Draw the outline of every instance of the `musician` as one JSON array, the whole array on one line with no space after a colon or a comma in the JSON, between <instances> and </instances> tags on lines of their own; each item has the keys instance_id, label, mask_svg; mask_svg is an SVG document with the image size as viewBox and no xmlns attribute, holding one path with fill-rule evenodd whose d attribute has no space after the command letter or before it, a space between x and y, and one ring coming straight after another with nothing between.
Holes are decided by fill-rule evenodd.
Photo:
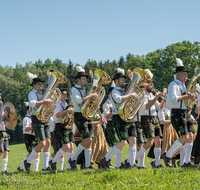
<instances>
[{"instance_id":1,"label":"musician","mask_svg":"<svg viewBox=\"0 0 200 190\"><path fill-rule=\"evenodd\" d=\"M94 137L94 127L91 121L84 118L81 112L81 108L82 104L86 102L88 100L93 97L97 99L98 101L99 97L97 93L92 93L87 96L86 97L86 93L85 86L87 82L88 76L85 72L85 70L80 66L76 66L77 74L75 77L76 82L75 86L71 88L71 94L70 94L74 107L74 121L80 133L83 140L78 146L72 158L69 159L69 162L72 169L77 169L76 162L78 156L84 149L85 157L85 168L88 169L92 169L92 166L90 165L91 151L92 137Z\"/></svg>"},{"instance_id":2,"label":"musician","mask_svg":"<svg viewBox=\"0 0 200 190\"><path fill-rule=\"evenodd\" d=\"M176 77L170 84L168 88L167 107L171 109L171 122L173 126L177 132L180 137L180 138L175 141L171 147L166 153L162 154L165 164L168 167L172 167L170 160L176 152L182 148L185 149L185 162L183 166L184 167L195 167L195 165L190 161L190 157L192 149L193 143L193 133L195 133L195 129L194 128L193 123L191 120L190 115L185 104L185 99L191 99L195 98L195 94L190 92L186 94L186 89L185 84L184 84L187 79L187 75L188 71L184 66L181 59L177 58L176 59L177 65L175 73ZM180 155L180 159L182 159L182 155Z\"/></svg>"},{"instance_id":3,"label":"musician","mask_svg":"<svg viewBox=\"0 0 200 190\"><path fill-rule=\"evenodd\" d=\"M27 109L27 113L23 119L22 121L23 125L23 130L24 140L27 152L28 152L28 155L25 156L21 164L17 169L20 172L24 170L24 161L28 159L31 152L33 148L37 145L37 140L36 142L34 131L33 133L31 118L29 107L29 102L24 102ZM34 161L34 171L38 171L39 164L40 160L40 153L39 153L35 156Z\"/></svg>"},{"instance_id":4,"label":"musician","mask_svg":"<svg viewBox=\"0 0 200 190\"><path fill-rule=\"evenodd\" d=\"M127 100L132 96L133 96L137 99L139 98L138 97L136 93L132 93L125 95L123 90L125 87L125 81L126 77L125 74L124 69L116 68L117 72L114 77L113 79L115 83L116 87L112 90L111 95L111 100L113 105L112 114L113 112L112 123L117 133L119 140L119 141L112 149L109 154L106 155L100 162L101 165L103 169L109 168L109 164L112 157L121 152L121 150L126 144L127 140L129 141L129 145L130 163L130 168L135 167L136 146L136 128L133 122L126 123L128 122L123 121L119 115L118 108L119 104L120 104ZM120 163L121 165L121 161L120 159Z\"/></svg>"},{"instance_id":5,"label":"musician","mask_svg":"<svg viewBox=\"0 0 200 190\"><path fill-rule=\"evenodd\" d=\"M156 93L155 96L152 94L154 85L152 81L148 86L144 86L145 94L146 98L144 104L143 104L139 113L141 117L141 126L144 132L147 142L142 146L141 147L138 153L137 152L136 160L139 160L142 155L155 143L154 153L155 157L155 166L156 168L163 167L160 163L161 149L161 142L160 138L162 134L159 122L157 117L157 113L156 110L160 110L163 108L164 102L163 100L160 104L158 101L158 99L161 95L160 91ZM153 76L153 75L149 69L145 69L146 73L147 71L152 80Z\"/></svg>"},{"instance_id":6,"label":"musician","mask_svg":"<svg viewBox=\"0 0 200 190\"><path fill-rule=\"evenodd\" d=\"M43 149L43 169L45 170L49 170L48 164L50 155L50 148L51 140L49 124L48 123L44 124L39 121L36 116L36 111L38 107L44 104L51 104L54 102L50 99L41 100L42 96L42 90L41 92L42 86L42 85L44 81L39 78L34 78L35 76L32 77L32 83L29 85L33 87L33 89L28 95L30 109L31 113L32 127L36 136L36 138L39 142L37 146L34 147L28 159L24 161L24 163L26 171L30 171L30 169L31 163L35 156ZM31 77L33 75L32 73Z\"/></svg>"},{"instance_id":7,"label":"musician","mask_svg":"<svg viewBox=\"0 0 200 190\"><path fill-rule=\"evenodd\" d=\"M62 145L58 151L53 159L49 161L49 165L50 165L52 170L56 170L56 164L58 160L62 157L63 159L63 156L66 152L68 161L73 155L73 133L72 128L70 129L65 129L62 123L63 117L68 113L74 114L74 110L75 109L71 108L66 109L68 105L65 100L66 100L67 96L67 89L65 88L61 88L61 96L60 100L57 105L55 111L53 115L55 124L55 129L57 136L58 134L59 140L60 142L58 143Z\"/></svg>"}]
</instances>

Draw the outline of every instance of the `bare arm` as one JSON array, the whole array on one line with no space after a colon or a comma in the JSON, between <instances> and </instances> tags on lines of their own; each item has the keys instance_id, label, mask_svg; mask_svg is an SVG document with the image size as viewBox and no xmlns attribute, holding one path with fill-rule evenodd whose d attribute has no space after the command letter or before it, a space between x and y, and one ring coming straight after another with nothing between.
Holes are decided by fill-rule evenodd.
<instances>
[{"instance_id":1,"label":"bare arm","mask_svg":"<svg viewBox=\"0 0 200 190\"><path fill-rule=\"evenodd\" d=\"M129 99L132 95L133 96L137 99L139 99L138 95L135 93L132 93L122 96L121 101L122 103Z\"/></svg>"},{"instance_id":2,"label":"bare arm","mask_svg":"<svg viewBox=\"0 0 200 190\"><path fill-rule=\"evenodd\" d=\"M112 118L113 116L112 112L110 113L106 116L106 120L108 120Z\"/></svg>"},{"instance_id":3,"label":"bare arm","mask_svg":"<svg viewBox=\"0 0 200 190\"><path fill-rule=\"evenodd\" d=\"M169 120L163 120L162 119L161 124L166 125L170 125L171 123L171 121Z\"/></svg>"},{"instance_id":4,"label":"bare arm","mask_svg":"<svg viewBox=\"0 0 200 190\"><path fill-rule=\"evenodd\" d=\"M37 108L42 105L46 103L52 104L54 102L50 99L45 99L47 100L38 101L35 103L35 107L37 107Z\"/></svg>"},{"instance_id":5,"label":"bare arm","mask_svg":"<svg viewBox=\"0 0 200 190\"><path fill-rule=\"evenodd\" d=\"M28 132L32 130L32 126L29 126L23 131Z\"/></svg>"},{"instance_id":6,"label":"bare arm","mask_svg":"<svg viewBox=\"0 0 200 190\"><path fill-rule=\"evenodd\" d=\"M91 98L94 97L95 97L98 101L99 97L97 93L93 93L87 96L82 98L82 103L84 103Z\"/></svg>"},{"instance_id":7,"label":"bare arm","mask_svg":"<svg viewBox=\"0 0 200 190\"><path fill-rule=\"evenodd\" d=\"M160 96L161 96L161 92L157 92L155 95L155 98L146 104L146 110L152 107ZM162 104L162 106L163 106L163 105Z\"/></svg>"}]
</instances>

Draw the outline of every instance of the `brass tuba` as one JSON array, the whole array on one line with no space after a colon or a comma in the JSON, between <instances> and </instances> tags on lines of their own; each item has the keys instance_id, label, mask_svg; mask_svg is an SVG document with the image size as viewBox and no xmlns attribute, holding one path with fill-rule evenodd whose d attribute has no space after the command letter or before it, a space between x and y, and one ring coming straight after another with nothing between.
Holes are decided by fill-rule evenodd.
<instances>
[{"instance_id":1,"label":"brass tuba","mask_svg":"<svg viewBox=\"0 0 200 190\"><path fill-rule=\"evenodd\" d=\"M71 129L73 125L74 121L74 114L69 113L67 112L64 116L62 120L62 124L65 126L62 126L66 129ZM73 107L73 105L69 105L71 106L68 106L68 108L71 107Z\"/></svg>"},{"instance_id":2,"label":"brass tuba","mask_svg":"<svg viewBox=\"0 0 200 190\"><path fill-rule=\"evenodd\" d=\"M96 113L98 109L98 108L106 94L105 89L102 85L105 84L109 84L111 81L110 76L105 72L99 69L94 69L96 68L89 70L89 74L93 81L93 83L91 84L88 92L87 95L97 92L98 96L99 96L99 100L93 97L88 100L83 104L81 108L81 112L84 118L88 120L92 120L92 119Z\"/></svg>"},{"instance_id":3,"label":"brass tuba","mask_svg":"<svg viewBox=\"0 0 200 190\"><path fill-rule=\"evenodd\" d=\"M134 96L133 98L133 96L118 106L118 111L121 118L121 119L127 122L131 122L133 120L141 106L142 106L145 100L145 95L144 90L139 87L142 86L146 86L150 84L151 80L149 74L142 69L138 67L132 67L128 69L128 73L130 80L129 84L125 92L125 95L135 92L139 97L138 101Z\"/></svg>"},{"instance_id":4,"label":"brass tuba","mask_svg":"<svg viewBox=\"0 0 200 190\"><path fill-rule=\"evenodd\" d=\"M41 100L50 99L55 103L51 104L44 104L39 107L36 111L36 116L38 120L42 123L47 123L52 115L59 101L61 96L61 92L57 87L59 83L66 83L67 80L65 76L61 73L57 71L53 70L49 70L48 69L47 74L49 77L48 85L44 94L43 95Z\"/></svg>"},{"instance_id":5,"label":"brass tuba","mask_svg":"<svg viewBox=\"0 0 200 190\"><path fill-rule=\"evenodd\" d=\"M189 82L186 89L186 94L189 92L194 93L198 92L196 91L196 87L195 82L197 82L200 78L200 67L196 67L194 71L195 71L195 74L191 77L193 78L189 79L188 78ZM188 110L191 110L196 103L197 102L193 99L186 99L185 102L185 104Z\"/></svg>"}]
</instances>

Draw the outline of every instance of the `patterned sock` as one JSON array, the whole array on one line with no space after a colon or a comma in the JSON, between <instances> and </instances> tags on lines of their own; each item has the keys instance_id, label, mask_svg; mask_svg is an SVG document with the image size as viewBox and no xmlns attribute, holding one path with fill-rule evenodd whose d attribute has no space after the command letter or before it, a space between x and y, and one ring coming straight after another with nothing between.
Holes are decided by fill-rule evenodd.
<instances>
[{"instance_id":1,"label":"patterned sock","mask_svg":"<svg viewBox=\"0 0 200 190\"><path fill-rule=\"evenodd\" d=\"M160 164L161 150L161 148L156 148L155 146L154 150L155 160L155 166L159 166Z\"/></svg>"},{"instance_id":2,"label":"patterned sock","mask_svg":"<svg viewBox=\"0 0 200 190\"><path fill-rule=\"evenodd\" d=\"M25 156L20 166L20 169L24 169L24 161L28 159L27 156Z\"/></svg>"},{"instance_id":3,"label":"patterned sock","mask_svg":"<svg viewBox=\"0 0 200 190\"><path fill-rule=\"evenodd\" d=\"M140 158L147 150L143 148L145 147L141 146L140 150L138 151L136 155L136 159L134 159L138 161Z\"/></svg>"},{"instance_id":4,"label":"patterned sock","mask_svg":"<svg viewBox=\"0 0 200 190\"><path fill-rule=\"evenodd\" d=\"M49 161L50 153L48 152L43 152L43 169L47 169L45 168L49 167Z\"/></svg>"},{"instance_id":5,"label":"patterned sock","mask_svg":"<svg viewBox=\"0 0 200 190\"><path fill-rule=\"evenodd\" d=\"M145 151L141 157L140 155L140 167L145 167L144 163L145 159Z\"/></svg>"},{"instance_id":6,"label":"patterned sock","mask_svg":"<svg viewBox=\"0 0 200 190\"><path fill-rule=\"evenodd\" d=\"M34 159L34 171L38 171L40 159Z\"/></svg>"},{"instance_id":7,"label":"patterned sock","mask_svg":"<svg viewBox=\"0 0 200 190\"><path fill-rule=\"evenodd\" d=\"M79 144L72 158L71 157L72 162L73 160L77 160L78 155L86 148L84 147L80 144Z\"/></svg>"},{"instance_id":8,"label":"patterned sock","mask_svg":"<svg viewBox=\"0 0 200 190\"><path fill-rule=\"evenodd\" d=\"M90 162L92 149L90 148L86 148L84 149L85 159L85 167L88 168L90 166Z\"/></svg>"},{"instance_id":9,"label":"patterned sock","mask_svg":"<svg viewBox=\"0 0 200 190\"><path fill-rule=\"evenodd\" d=\"M130 166L134 166L135 165L136 151L136 147L130 146L129 145L129 149L127 150L129 150L130 160Z\"/></svg>"},{"instance_id":10,"label":"patterned sock","mask_svg":"<svg viewBox=\"0 0 200 190\"><path fill-rule=\"evenodd\" d=\"M28 159L27 158L27 163L31 164L34 158L38 153L33 149L35 148L33 148L31 153Z\"/></svg>"},{"instance_id":11,"label":"patterned sock","mask_svg":"<svg viewBox=\"0 0 200 190\"><path fill-rule=\"evenodd\" d=\"M183 148L180 149L180 166L182 166L185 162L185 145L181 147Z\"/></svg>"},{"instance_id":12,"label":"patterned sock","mask_svg":"<svg viewBox=\"0 0 200 190\"><path fill-rule=\"evenodd\" d=\"M170 149L166 152L166 156L169 158L172 158L177 151L179 151L179 150L182 146L182 145L178 139L173 143L173 144Z\"/></svg>"},{"instance_id":13,"label":"patterned sock","mask_svg":"<svg viewBox=\"0 0 200 190\"><path fill-rule=\"evenodd\" d=\"M66 156L67 164L67 169L71 169L71 167L69 163L68 162L69 159L73 157L73 153L66 152Z\"/></svg>"},{"instance_id":14,"label":"patterned sock","mask_svg":"<svg viewBox=\"0 0 200 190\"><path fill-rule=\"evenodd\" d=\"M59 170L63 170L64 162L64 158L59 158Z\"/></svg>"},{"instance_id":15,"label":"patterned sock","mask_svg":"<svg viewBox=\"0 0 200 190\"><path fill-rule=\"evenodd\" d=\"M7 169L8 158L2 158L2 172L5 172Z\"/></svg>"},{"instance_id":16,"label":"patterned sock","mask_svg":"<svg viewBox=\"0 0 200 190\"><path fill-rule=\"evenodd\" d=\"M65 153L66 152L62 150L64 149L60 148L58 152L56 154L52 161L52 163L56 163Z\"/></svg>"},{"instance_id":17,"label":"patterned sock","mask_svg":"<svg viewBox=\"0 0 200 190\"><path fill-rule=\"evenodd\" d=\"M185 163L189 163L190 161L191 153L193 145L193 143L187 143L186 141L185 146Z\"/></svg>"}]
</instances>

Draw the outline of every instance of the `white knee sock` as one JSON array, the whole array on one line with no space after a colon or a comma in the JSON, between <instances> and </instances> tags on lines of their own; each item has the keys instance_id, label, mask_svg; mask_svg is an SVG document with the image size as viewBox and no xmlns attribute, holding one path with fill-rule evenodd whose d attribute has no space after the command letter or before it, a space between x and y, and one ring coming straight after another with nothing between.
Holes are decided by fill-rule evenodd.
<instances>
[{"instance_id":1,"label":"white knee sock","mask_svg":"<svg viewBox=\"0 0 200 190\"><path fill-rule=\"evenodd\" d=\"M185 163L191 162L190 161L191 153L193 145L193 143L185 143Z\"/></svg>"},{"instance_id":2,"label":"white knee sock","mask_svg":"<svg viewBox=\"0 0 200 190\"><path fill-rule=\"evenodd\" d=\"M64 158L59 158L59 170L63 170L64 162Z\"/></svg>"},{"instance_id":3,"label":"white knee sock","mask_svg":"<svg viewBox=\"0 0 200 190\"><path fill-rule=\"evenodd\" d=\"M33 149L35 148L33 148L31 153L28 159L27 158L27 163L31 164L34 158L38 153Z\"/></svg>"},{"instance_id":4,"label":"white knee sock","mask_svg":"<svg viewBox=\"0 0 200 190\"><path fill-rule=\"evenodd\" d=\"M90 162L92 149L90 148L86 148L84 149L85 159L85 167L88 168L90 166Z\"/></svg>"},{"instance_id":5,"label":"white knee sock","mask_svg":"<svg viewBox=\"0 0 200 190\"><path fill-rule=\"evenodd\" d=\"M49 161L53 160L53 157L50 155Z\"/></svg>"},{"instance_id":6,"label":"white knee sock","mask_svg":"<svg viewBox=\"0 0 200 190\"><path fill-rule=\"evenodd\" d=\"M60 148L58 152L56 154L52 161L52 163L56 163L65 153L66 152L62 150L64 149Z\"/></svg>"},{"instance_id":7,"label":"white knee sock","mask_svg":"<svg viewBox=\"0 0 200 190\"><path fill-rule=\"evenodd\" d=\"M7 169L8 158L2 158L2 172L5 172Z\"/></svg>"},{"instance_id":8,"label":"white knee sock","mask_svg":"<svg viewBox=\"0 0 200 190\"><path fill-rule=\"evenodd\" d=\"M182 147L182 145L178 139L173 143L173 144L169 150L167 151L166 155L168 158L172 158L175 153Z\"/></svg>"},{"instance_id":9,"label":"white knee sock","mask_svg":"<svg viewBox=\"0 0 200 190\"><path fill-rule=\"evenodd\" d=\"M136 155L136 159L134 159L138 161L140 158L147 150L143 148L145 147L141 146L140 150L138 151Z\"/></svg>"},{"instance_id":10,"label":"white knee sock","mask_svg":"<svg viewBox=\"0 0 200 190\"><path fill-rule=\"evenodd\" d=\"M112 150L111 150L110 154L105 157L107 162L108 161L111 159L113 158L111 157L113 157L118 153L120 152L120 148L119 150L116 146L117 145L113 146Z\"/></svg>"},{"instance_id":11,"label":"white knee sock","mask_svg":"<svg viewBox=\"0 0 200 190\"><path fill-rule=\"evenodd\" d=\"M140 155L140 167L145 167L144 163L145 159L145 151L141 157Z\"/></svg>"},{"instance_id":12,"label":"white knee sock","mask_svg":"<svg viewBox=\"0 0 200 190\"><path fill-rule=\"evenodd\" d=\"M130 146L129 148L130 162L130 166L134 166L135 165L136 151L137 153L136 147L134 147Z\"/></svg>"},{"instance_id":13,"label":"white knee sock","mask_svg":"<svg viewBox=\"0 0 200 190\"><path fill-rule=\"evenodd\" d=\"M38 171L40 159L34 159L34 171Z\"/></svg>"},{"instance_id":14,"label":"white knee sock","mask_svg":"<svg viewBox=\"0 0 200 190\"><path fill-rule=\"evenodd\" d=\"M43 152L43 169L47 169L45 168L49 167L49 161L50 153L48 152Z\"/></svg>"},{"instance_id":15,"label":"white knee sock","mask_svg":"<svg viewBox=\"0 0 200 190\"><path fill-rule=\"evenodd\" d=\"M67 164L67 169L71 169L71 167L69 163L68 162L69 159L73 157L73 153L66 152L66 156Z\"/></svg>"},{"instance_id":16,"label":"white knee sock","mask_svg":"<svg viewBox=\"0 0 200 190\"><path fill-rule=\"evenodd\" d=\"M181 147L183 148L180 149L180 166L182 166L185 162L185 145Z\"/></svg>"},{"instance_id":17,"label":"white knee sock","mask_svg":"<svg viewBox=\"0 0 200 190\"><path fill-rule=\"evenodd\" d=\"M20 169L24 169L24 161L28 159L27 156L25 156L20 166Z\"/></svg>"},{"instance_id":18,"label":"white knee sock","mask_svg":"<svg viewBox=\"0 0 200 190\"><path fill-rule=\"evenodd\" d=\"M73 160L77 160L78 155L86 148L84 147L80 144L79 144L72 158L71 157L72 162Z\"/></svg>"},{"instance_id":19,"label":"white knee sock","mask_svg":"<svg viewBox=\"0 0 200 190\"><path fill-rule=\"evenodd\" d=\"M106 155L104 156L108 156L113 148L114 147L110 147L110 148Z\"/></svg>"},{"instance_id":20,"label":"white knee sock","mask_svg":"<svg viewBox=\"0 0 200 190\"><path fill-rule=\"evenodd\" d=\"M121 159L122 151L120 150L115 156L115 163L116 163L115 167L119 168L121 165Z\"/></svg>"},{"instance_id":21,"label":"white knee sock","mask_svg":"<svg viewBox=\"0 0 200 190\"><path fill-rule=\"evenodd\" d=\"M160 164L161 150L161 148L154 148L155 162L155 166L159 166Z\"/></svg>"}]
</instances>

